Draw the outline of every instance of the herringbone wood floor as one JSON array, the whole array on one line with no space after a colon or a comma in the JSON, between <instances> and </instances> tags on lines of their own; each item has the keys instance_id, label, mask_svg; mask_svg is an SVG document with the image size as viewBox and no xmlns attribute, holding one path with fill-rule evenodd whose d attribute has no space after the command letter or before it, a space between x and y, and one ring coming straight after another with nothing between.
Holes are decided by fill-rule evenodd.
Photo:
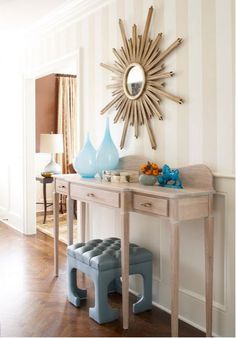
<instances>
[{"instance_id":1,"label":"herringbone wood floor","mask_svg":"<svg viewBox=\"0 0 236 338\"><path fill-rule=\"evenodd\" d=\"M170 336L170 316L164 312L154 307L151 311L134 316L130 310L130 328L126 332L122 328L122 318L112 323L100 325L88 317L88 308L93 305L93 286L91 282L79 275L80 286L87 286L89 299L83 303L80 309L75 308L66 299L66 266L65 245L60 243L60 276L56 279L53 274L53 242L51 238L41 233L34 236L25 236L13 230L4 224L0 223L0 336L106 336ZM180 335L189 337L194 336L203 336L203 333L187 324L180 322ZM113 294L110 298L112 305L121 309L121 297ZM134 297L130 295L130 302L134 302Z\"/></svg>"}]
</instances>

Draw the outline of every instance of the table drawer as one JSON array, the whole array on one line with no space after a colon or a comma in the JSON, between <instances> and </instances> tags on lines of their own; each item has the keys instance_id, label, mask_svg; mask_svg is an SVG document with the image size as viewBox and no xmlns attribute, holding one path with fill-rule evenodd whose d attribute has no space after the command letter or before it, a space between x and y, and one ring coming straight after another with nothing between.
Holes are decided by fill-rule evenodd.
<instances>
[{"instance_id":1,"label":"table drawer","mask_svg":"<svg viewBox=\"0 0 236 338\"><path fill-rule=\"evenodd\" d=\"M61 194L68 195L68 190L69 186L68 182L63 181L65 180L56 179L56 192Z\"/></svg>"},{"instance_id":2,"label":"table drawer","mask_svg":"<svg viewBox=\"0 0 236 338\"><path fill-rule=\"evenodd\" d=\"M109 206L119 208L120 206L120 194L117 192L110 191L97 189L95 188L86 187L74 184L71 184L70 189L70 194L71 198L76 199L77 199L89 202L93 202L106 205Z\"/></svg>"},{"instance_id":3,"label":"table drawer","mask_svg":"<svg viewBox=\"0 0 236 338\"><path fill-rule=\"evenodd\" d=\"M149 196L138 194L134 194L133 197L133 208L134 210L147 212L163 216L168 216L168 200L166 199L158 198L154 198Z\"/></svg>"}]
</instances>

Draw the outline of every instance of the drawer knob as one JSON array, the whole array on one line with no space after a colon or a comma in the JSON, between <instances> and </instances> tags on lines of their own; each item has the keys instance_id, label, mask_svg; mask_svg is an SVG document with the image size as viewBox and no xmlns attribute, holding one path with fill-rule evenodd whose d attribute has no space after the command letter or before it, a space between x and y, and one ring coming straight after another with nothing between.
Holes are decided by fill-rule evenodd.
<instances>
[{"instance_id":1,"label":"drawer knob","mask_svg":"<svg viewBox=\"0 0 236 338\"><path fill-rule=\"evenodd\" d=\"M65 187L66 186L62 185L58 187L61 189L64 189Z\"/></svg>"},{"instance_id":2,"label":"drawer knob","mask_svg":"<svg viewBox=\"0 0 236 338\"><path fill-rule=\"evenodd\" d=\"M150 203L141 203L140 205L144 207L151 207L153 205Z\"/></svg>"},{"instance_id":3,"label":"drawer knob","mask_svg":"<svg viewBox=\"0 0 236 338\"><path fill-rule=\"evenodd\" d=\"M88 197L94 197L96 196L92 193L88 193L87 196Z\"/></svg>"}]
</instances>

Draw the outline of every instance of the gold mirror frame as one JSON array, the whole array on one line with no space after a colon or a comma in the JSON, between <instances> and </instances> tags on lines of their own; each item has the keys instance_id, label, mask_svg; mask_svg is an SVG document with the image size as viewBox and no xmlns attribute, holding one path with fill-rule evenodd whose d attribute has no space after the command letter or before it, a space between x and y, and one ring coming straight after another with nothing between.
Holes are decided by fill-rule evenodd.
<instances>
[{"instance_id":1,"label":"gold mirror frame","mask_svg":"<svg viewBox=\"0 0 236 338\"><path fill-rule=\"evenodd\" d=\"M137 26L134 24L132 28L132 37L127 41L123 21L119 18L119 25L124 46L118 50L114 48L112 50L116 58L114 66L112 66L101 63L101 66L111 71L115 75L111 78L114 82L106 87L113 90L112 95L114 98L101 111L102 115L113 107L115 107L117 112L113 122L123 121L124 125L120 145L121 150L124 146L128 126L134 126L134 134L137 139L139 135L139 126L145 125L148 133L152 149L156 149L157 145L151 125L150 120L155 117L163 121L163 113L160 106L161 99L164 97L182 105L183 99L163 90L165 83L163 80L173 76L174 72L163 72L165 67L162 61L177 47L184 41L180 37L175 41L165 50L161 52L159 46L162 37L162 33L158 33L155 39L148 38L149 29L153 12L153 7L150 7L148 12L143 35L137 35ZM127 88L127 77L130 69L136 65L140 66L144 74L144 81L138 94L134 96L130 95Z\"/></svg>"}]
</instances>

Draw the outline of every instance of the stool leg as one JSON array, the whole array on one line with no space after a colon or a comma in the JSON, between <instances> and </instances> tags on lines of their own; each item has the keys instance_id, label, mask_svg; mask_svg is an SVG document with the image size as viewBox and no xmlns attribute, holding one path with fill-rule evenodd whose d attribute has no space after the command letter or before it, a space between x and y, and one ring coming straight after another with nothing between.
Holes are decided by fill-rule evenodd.
<instances>
[{"instance_id":1,"label":"stool leg","mask_svg":"<svg viewBox=\"0 0 236 338\"><path fill-rule=\"evenodd\" d=\"M92 278L94 282L95 288L95 307L89 309L89 316L93 319L100 324L110 322L118 318L119 314L118 309L113 309L108 303L108 286L110 282L112 277L110 279L107 272L104 279L104 274L100 271L93 274Z\"/></svg>"},{"instance_id":2,"label":"stool leg","mask_svg":"<svg viewBox=\"0 0 236 338\"><path fill-rule=\"evenodd\" d=\"M79 307L80 305L80 300L82 299L86 299L87 295L87 290L85 289L79 289L77 286L77 280L76 275L77 271L68 261L68 299L74 306Z\"/></svg>"},{"instance_id":3,"label":"stool leg","mask_svg":"<svg viewBox=\"0 0 236 338\"><path fill-rule=\"evenodd\" d=\"M138 273L142 275L143 279L143 296L134 304L133 305L133 312L136 313L142 312L148 310L152 308L152 261L148 262L142 263L142 267L138 269Z\"/></svg>"},{"instance_id":4,"label":"stool leg","mask_svg":"<svg viewBox=\"0 0 236 338\"><path fill-rule=\"evenodd\" d=\"M110 282L109 286L108 287L108 293L117 293L122 294L122 285L120 279L120 277L118 277L116 278Z\"/></svg>"}]
</instances>

